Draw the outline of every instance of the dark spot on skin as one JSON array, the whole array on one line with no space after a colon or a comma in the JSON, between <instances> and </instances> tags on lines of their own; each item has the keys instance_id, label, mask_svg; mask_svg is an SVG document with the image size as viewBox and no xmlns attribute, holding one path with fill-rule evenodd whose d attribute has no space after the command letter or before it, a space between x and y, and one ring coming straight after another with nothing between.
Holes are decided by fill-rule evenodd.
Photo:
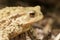
<instances>
[{"instance_id":1,"label":"dark spot on skin","mask_svg":"<svg viewBox=\"0 0 60 40\"><path fill-rule=\"evenodd\" d=\"M17 15L11 17L11 19L15 19L21 16L22 15L17 14Z\"/></svg>"},{"instance_id":2,"label":"dark spot on skin","mask_svg":"<svg viewBox=\"0 0 60 40\"><path fill-rule=\"evenodd\" d=\"M1 23L3 23L7 21L5 20L1 21L0 22Z\"/></svg>"}]
</instances>

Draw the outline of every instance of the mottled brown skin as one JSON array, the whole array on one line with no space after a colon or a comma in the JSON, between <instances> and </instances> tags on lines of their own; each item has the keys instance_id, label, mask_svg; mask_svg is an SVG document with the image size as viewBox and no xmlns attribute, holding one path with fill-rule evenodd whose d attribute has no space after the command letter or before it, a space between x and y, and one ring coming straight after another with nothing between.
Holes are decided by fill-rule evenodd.
<instances>
[{"instance_id":1,"label":"mottled brown skin","mask_svg":"<svg viewBox=\"0 0 60 40\"><path fill-rule=\"evenodd\" d=\"M0 10L0 40L9 40L9 38L12 38L24 32L28 31L31 27L32 24L36 22L41 20L43 17L40 6L37 6L33 7L8 7L1 9Z\"/></svg>"}]
</instances>

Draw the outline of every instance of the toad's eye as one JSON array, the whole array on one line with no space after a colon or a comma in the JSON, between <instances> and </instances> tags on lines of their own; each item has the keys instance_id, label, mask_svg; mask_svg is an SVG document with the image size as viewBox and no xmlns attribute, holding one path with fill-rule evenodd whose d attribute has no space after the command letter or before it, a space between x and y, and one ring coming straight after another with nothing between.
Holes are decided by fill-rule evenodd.
<instances>
[{"instance_id":1,"label":"toad's eye","mask_svg":"<svg viewBox=\"0 0 60 40\"><path fill-rule=\"evenodd\" d=\"M29 13L29 14L31 18L35 17L35 12L33 11Z\"/></svg>"}]
</instances>

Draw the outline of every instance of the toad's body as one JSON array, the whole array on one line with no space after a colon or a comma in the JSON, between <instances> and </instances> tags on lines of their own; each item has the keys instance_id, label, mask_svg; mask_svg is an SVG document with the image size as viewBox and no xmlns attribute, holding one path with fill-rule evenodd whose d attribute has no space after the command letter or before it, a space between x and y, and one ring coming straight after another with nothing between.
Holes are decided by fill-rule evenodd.
<instances>
[{"instance_id":1,"label":"toad's body","mask_svg":"<svg viewBox=\"0 0 60 40\"><path fill-rule=\"evenodd\" d=\"M31 26L29 25L33 24L33 23L38 21L42 19L43 16L40 10L40 7L38 6L34 7L8 7L1 9L0 10L0 40L9 40L9 38L13 38L13 37L17 36L17 35L29 30Z\"/></svg>"}]
</instances>

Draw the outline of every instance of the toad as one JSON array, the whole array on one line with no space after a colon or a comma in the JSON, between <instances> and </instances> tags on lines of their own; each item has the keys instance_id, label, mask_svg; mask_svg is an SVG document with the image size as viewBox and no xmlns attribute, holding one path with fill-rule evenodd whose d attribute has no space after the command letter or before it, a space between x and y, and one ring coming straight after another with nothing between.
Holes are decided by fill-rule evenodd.
<instances>
[{"instance_id":1,"label":"toad","mask_svg":"<svg viewBox=\"0 0 60 40\"><path fill-rule=\"evenodd\" d=\"M28 31L31 27L32 24L36 22L41 20L43 18L43 14L42 14L40 6L30 7L21 7L17 6L19 7L6 7L2 9L0 9L0 40L10 40L8 39L13 38L22 33Z\"/></svg>"}]
</instances>

